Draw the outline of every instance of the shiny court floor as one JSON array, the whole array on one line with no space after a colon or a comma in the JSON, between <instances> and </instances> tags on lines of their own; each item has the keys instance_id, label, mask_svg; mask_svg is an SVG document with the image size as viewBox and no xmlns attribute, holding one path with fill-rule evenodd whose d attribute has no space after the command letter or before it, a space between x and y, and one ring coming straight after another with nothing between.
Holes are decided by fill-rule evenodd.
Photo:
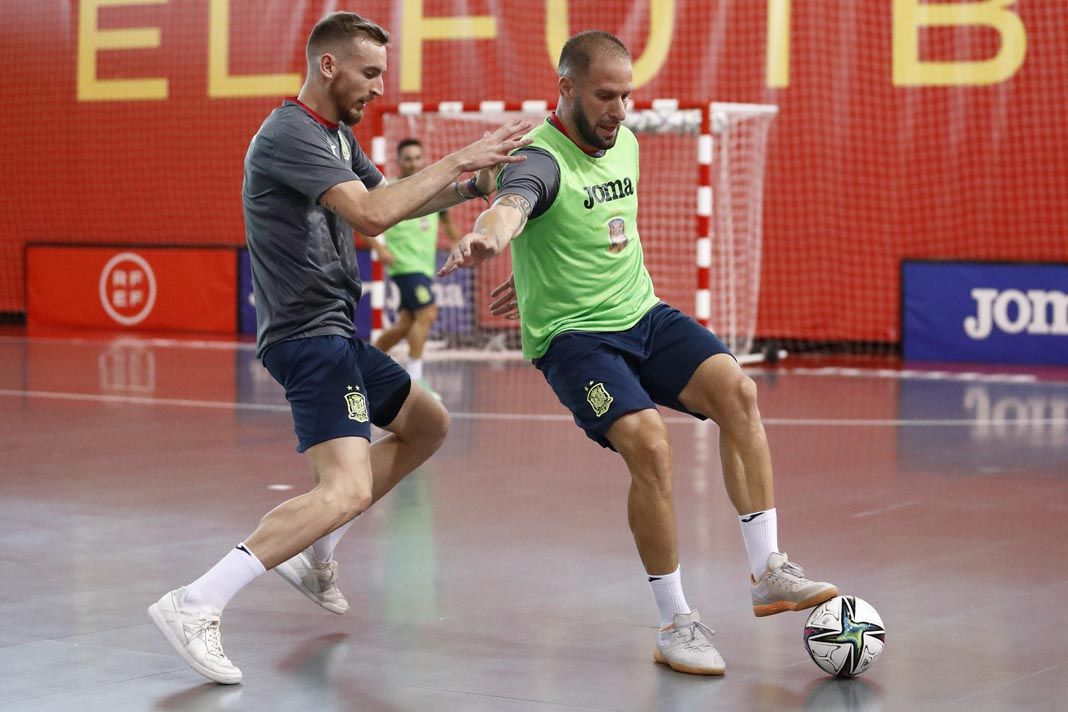
<instances>
[{"instance_id":1,"label":"shiny court floor","mask_svg":"<svg viewBox=\"0 0 1068 712\"><path fill-rule=\"evenodd\" d=\"M320 611L272 573L245 589L224 613L226 650L246 674L243 686L209 684L172 654L144 610L165 591L192 580L250 531L264 512L309 484L282 395L244 345L132 340L27 338L17 333L0 338L0 710L959 710L1068 710L1068 382L1066 378L828 369L789 359L776 373L756 373L775 462L781 546L811 572L876 605L887 625L887 652L866 675L849 682L822 675L801 647L802 613L755 619L749 611L746 563L737 523L722 489L715 427L671 415L683 573L688 598L713 628L729 669L722 680L681 675L651 662L656 610L630 538L625 516L626 474L619 459L589 442L574 428L534 369L522 362L434 362L427 373L455 416L444 450L356 523L338 550L342 582L353 609L343 618Z\"/></svg>"}]
</instances>

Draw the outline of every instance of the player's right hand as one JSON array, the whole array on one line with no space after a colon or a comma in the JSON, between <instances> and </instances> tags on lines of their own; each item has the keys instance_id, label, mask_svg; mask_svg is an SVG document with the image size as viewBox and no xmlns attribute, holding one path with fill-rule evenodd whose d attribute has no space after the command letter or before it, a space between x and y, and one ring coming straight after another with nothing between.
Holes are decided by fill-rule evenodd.
<instances>
[{"instance_id":1,"label":"player's right hand","mask_svg":"<svg viewBox=\"0 0 1068 712\"><path fill-rule=\"evenodd\" d=\"M439 277L445 277L461 267L471 267L495 256L499 252L497 240L492 236L477 232L470 232L454 245L445 263L437 273Z\"/></svg>"},{"instance_id":2,"label":"player's right hand","mask_svg":"<svg viewBox=\"0 0 1068 712\"><path fill-rule=\"evenodd\" d=\"M490 293L490 297L497 297L489 305L489 309L491 314L509 319L518 319L519 315L514 280L514 273L507 280L496 287Z\"/></svg>"},{"instance_id":3,"label":"player's right hand","mask_svg":"<svg viewBox=\"0 0 1068 712\"><path fill-rule=\"evenodd\" d=\"M517 149L529 145L533 141L522 137L534 127L529 120L513 119L492 132L486 132L482 139L471 144L458 152L461 172L474 171L504 163L517 163L526 159L522 156L509 155Z\"/></svg>"}]
</instances>

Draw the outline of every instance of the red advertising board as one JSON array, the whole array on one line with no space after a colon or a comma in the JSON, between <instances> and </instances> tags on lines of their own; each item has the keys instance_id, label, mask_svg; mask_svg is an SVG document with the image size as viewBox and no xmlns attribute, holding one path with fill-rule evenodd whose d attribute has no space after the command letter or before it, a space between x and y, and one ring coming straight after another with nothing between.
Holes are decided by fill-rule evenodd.
<instances>
[{"instance_id":1,"label":"red advertising board","mask_svg":"<svg viewBox=\"0 0 1068 712\"><path fill-rule=\"evenodd\" d=\"M29 245L26 254L26 271L28 322L31 326L42 326L144 331L185 331L233 333L236 329L237 256L231 248L186 248Z\"/></svg>"}]
</instances>

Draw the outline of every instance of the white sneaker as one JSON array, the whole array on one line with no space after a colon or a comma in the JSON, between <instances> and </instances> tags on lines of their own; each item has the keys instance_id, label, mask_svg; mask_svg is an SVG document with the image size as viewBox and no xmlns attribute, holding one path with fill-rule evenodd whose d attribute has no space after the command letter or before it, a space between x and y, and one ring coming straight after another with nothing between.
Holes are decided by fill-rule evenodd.
<instances>
[{"instance_id":1,"label":"white sneaker","mask_svg":"<svg viewBox=\"0 0 1068 712\"><path fill-rule=\"evenodd\" d=\"M811 608L838 595L838 589L830 583L810 580L805 578L803 569L795 563L789 561L786 553L772 552L768 559L767 569L759 580L752 580L752 599L754 615L758 617L768 616L786 611L802 610Z\"/></svg>"},{"instance_id":2,"label":"white sneaker","mask_svg":"<svg viewBox=\"0 0 1068 712\"><path fill-rule=\"evenodd\" d=\"M349 610L349 605L336 583L338 565L336 559L324 564L317 562L308 555L303 552L274 568L284 579L300 591L308 598L332 613L343 614Z\"/></svg>"},{"instance_id":3,"label":"white sneaker","mask_svg":"<svg viewBox=\"0 0 1068 712\"><path fill-rule=\"evenodd\" d=\"M723 675L725 671L725 662L711 642L715 632L700 622L699 613L695 610L690 613L676 615L671 626L660 631L657 645L654 651L654 660L680 672L702 675Z\"/></svg>"},{"instance_id":4,"label":"white sneaker","mask_svg":"<svg viewBox=\"0 0 1068 712\"><path fill-rule=\"evenodd\" d=\"M202 610L192 611L181 608L186 594L185 587L169 592L148 608L149 616L175 650L192 669L210 679L221 684L236 684L242 682L242 673L228 658L222 648L220 630L220 616Z\"/></svg>"}]
</instances>

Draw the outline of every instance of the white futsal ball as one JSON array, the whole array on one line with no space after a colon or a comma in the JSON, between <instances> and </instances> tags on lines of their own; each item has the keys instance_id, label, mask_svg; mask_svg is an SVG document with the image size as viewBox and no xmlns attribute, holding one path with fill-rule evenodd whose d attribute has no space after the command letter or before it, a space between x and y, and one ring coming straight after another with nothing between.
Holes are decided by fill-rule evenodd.
<instances>
[{"instance_id":1,"label":"white futsal ball","mask_svg":"<svg viewBox=\"0 0 1068 712\"><path fill-rule=\"evenodd\" d=\"M839 677L850 677L861 674L870 667L883 651L885 642L885 631L882 620L877 611L868 602L853 596L837 596L814 608L808 618L803 636L806 650L814 662L826 673Z\"/></svg>"}]
</instances>

